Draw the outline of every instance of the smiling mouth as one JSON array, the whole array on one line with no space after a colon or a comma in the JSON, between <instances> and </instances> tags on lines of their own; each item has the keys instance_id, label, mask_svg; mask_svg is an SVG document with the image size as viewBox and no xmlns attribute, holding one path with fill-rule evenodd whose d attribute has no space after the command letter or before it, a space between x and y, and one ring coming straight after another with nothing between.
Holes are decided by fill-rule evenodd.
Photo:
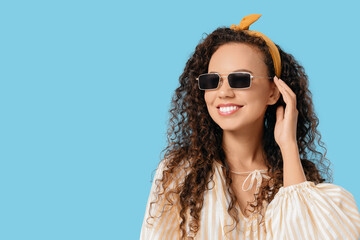
<instances>
[{"instance_id":1,"label":"smiling mouth","mask_svg":"<svg viewBox=\"0 0 360 240\"><path fill-rule=\"evenodd\" d=\"M244 106L232 106L230 107L218 107L217 110L218 108L218 113L221 115L228 115L232 114L236 112Z\"/></svg>"}]
</instances>

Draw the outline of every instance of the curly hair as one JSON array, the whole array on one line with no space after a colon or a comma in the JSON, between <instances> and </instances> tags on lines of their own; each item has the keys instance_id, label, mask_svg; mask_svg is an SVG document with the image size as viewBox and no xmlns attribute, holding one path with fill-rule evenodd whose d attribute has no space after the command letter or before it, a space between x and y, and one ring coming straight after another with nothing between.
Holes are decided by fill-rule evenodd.
<instances>
[{"instance_id":1,"label":"curly hair","mask_svg":"<svg viewBox=\"0 0 360 240\"><path fill-rule=\"evenodd\" d=\"M208 112L204 98L204 91L199 90L196 79L201 74L207 72L210 59L213 53L222 45L228 43L243 43L261 51L264 55L264 61L267 66L269 76L275 76L274 65L267 44L263 39L247 34L243 31L235 31L225 27L220 27L201 39L195 50L187 62L183 72L179 78L180 86L176 89L171 101L170 116L167 134L167 143L163 159L166 166L162 172L163 176L156 181L158 191L161 183L163 192L157 192L158 196L164 194L171 207L177 199L176 210L181 218L179 225L181 232L182 239L190 235L194 235L198 232L205 191L209 190L209 183L213 181L214 171L214 161L223 164L226 178L226 189L229 193L231 201L227 210L229 214L238 225L239 221L238 211L235 207L237 199L231 188L232 181L229 167L226 161L222 142L223 130L213 121ZM321 140L321 135L317 130L319 122L314 110L311 93L308 88L308 78L303 67L298 63L292 55L283 51L279 46L275 44L280 53L282 70L280 78L289 86L296 95L298 113L297 130L296 134L300 157L307 181L312 181L317 184L326 181L333 182L330 164L326 157L326 148ZM276 104L268 106L264 117L264 131L262 143L265 154L265 163L269 170L270 181L274 184L272 189L268 184L262 185L259 193L255 195L255 202L249 205L259 212L265 199L269 204L283 184L283 162L281 152L274 138L274 129L276 121L276 110L279 105L286 106L281 95ZM315 139L324 150L324 154L316 150ZM180 169L189 169L185 175L177 174ZM191 234L186 234L186 223ZM189 212L191 219L187 218ZM172 200L169 196L175 196ZM186 162L188 167L184 168ZM328 165L323 163L328 161ZM151 202L150 206L156 202Z\"/></svg>"}]
</instances>

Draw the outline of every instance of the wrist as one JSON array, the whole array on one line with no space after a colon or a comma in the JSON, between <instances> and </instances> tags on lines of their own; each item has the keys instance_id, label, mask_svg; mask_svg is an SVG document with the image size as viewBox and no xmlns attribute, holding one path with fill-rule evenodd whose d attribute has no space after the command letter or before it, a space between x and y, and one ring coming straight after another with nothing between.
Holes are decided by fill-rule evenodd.
<instances>
[{"instance_id":1,"label":"wrist","mask_svg":"<svg viewBox=\"0 0 360 240\"><path fill-rule=\"evenodd\" d=\"M291 149L298 149L298 146L296 141L289 141L291 142L287 142L287 143L280 146L279 147L281 151L285 151Z\"/></svg>"},{"instance_id":2,"label":"wrist","mask_svg":"<svg viewBox=\"0 0 360 240\"><path fill-rule=\"evenodd\" d=\"M299 162L300 162L299 149L297 145L298 144L293 142L291 143L289 142L286 146L282 146L281 150L281 154L283 159L284 165L287 163L292 164Z\"/></svg>"}]
</instances>

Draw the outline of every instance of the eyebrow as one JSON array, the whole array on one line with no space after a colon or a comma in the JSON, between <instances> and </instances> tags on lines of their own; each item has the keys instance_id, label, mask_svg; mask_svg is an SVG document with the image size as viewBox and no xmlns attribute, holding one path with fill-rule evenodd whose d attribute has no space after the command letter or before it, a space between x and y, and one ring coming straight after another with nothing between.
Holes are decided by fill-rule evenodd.
<instances>
[{"instance_id":1,"label":"eyebrow","mask_svg":"<svg viewBox=\"0 0 360 240\"><path fill-rule=\"evenodd\" d=\"M237 69L235 70L231 71L233 72L237 72L242 71L251 72L249 73L253 74L253 72L247 69ZM218 73L215 71L210 71L212 72L208 72L211 73Z\"/></svg>"}]
</instances>

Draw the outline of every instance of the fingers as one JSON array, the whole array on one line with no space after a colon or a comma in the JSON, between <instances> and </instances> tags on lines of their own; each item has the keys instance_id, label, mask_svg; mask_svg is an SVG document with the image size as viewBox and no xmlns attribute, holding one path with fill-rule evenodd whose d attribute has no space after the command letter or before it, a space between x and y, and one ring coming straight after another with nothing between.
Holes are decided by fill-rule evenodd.
<instances>
[{"instance_id":1,"label":"fingers","mask_svg":"<svg viewBox=\"0 0 360 240\"><path fill-rule=\"evenodd\" d=\"M283 86L285 91L294 98L297 96L295 94L291 89L283 80L279 79L281 81L279 81L282 86Z\"/></svg>"},{"instance_id":2,"label":"fingers","mask_svg":"<svg viewBox=\"0 0 360 240\"><path fill-rule=\"evenodd\" d=\"M276 110L276 119L281 121L282 120L284 119L284 107L282 106L278 106Z\"/></svg>"},{"instance_id":3,"label":"fingers","mask_svg":"<svg viewBox=\"0 0 360 240\"><path fill-rule=\"evenodd\" d=\"M292 107L295 109L296 109L296 95L291 89L284 81L280 79L275 76L274 79L274 81L282 95L287 106Z\"/></svg>"},{"instance_id":4,"label":"fingers","mask_svg":"<svg viewBox=\"0 0 360 240\"><path fill-rule=\"evenodd\" d=\"M288 93L287 95L285 89L284 91L284 86L282 85L280 80L275 76L274 79L274 81L280 92L283 97L283 98L286 104L287 102L288 104L289 99L288 101Z\"/></svg>"}]
</instances>

